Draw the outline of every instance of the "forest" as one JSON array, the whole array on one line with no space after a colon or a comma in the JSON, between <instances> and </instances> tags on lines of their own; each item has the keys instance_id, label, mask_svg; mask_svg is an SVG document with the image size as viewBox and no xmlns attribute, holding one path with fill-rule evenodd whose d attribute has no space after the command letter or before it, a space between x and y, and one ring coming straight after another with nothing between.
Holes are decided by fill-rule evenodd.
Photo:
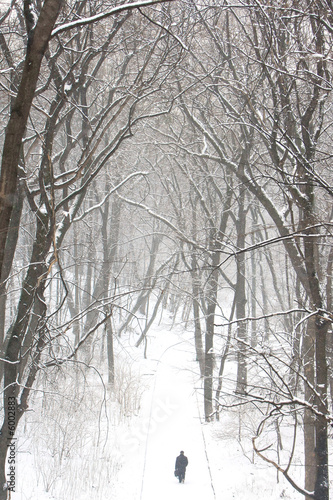
<instances>
[{"instance_id":1,"label":"forest","mask_svg":"<svg viewBox=\"0 0 333 500\"><path fill-rule=\"evenodd\" d=\"M11 489L7 478L11 444L18 433L38 437L31 414L69 415L74 426L84 398L92 398L97 409L107 393L122 414L136 413L143 388L126 359L124 346L130 341L145 359L149 354L149 336L162 311L192 335L205 425L212 425L228 412L239 411L246 426L248 411L254 424L253 453L277 472L306 500L329 500L330 441L332 437L333 353L332 333L333 195L332 125L333 6L330 0L145 0L134 2L111 0L7 0L0 3L0 138L2 151L0 181L0 371L1 381L0 500L10 499ZM301 452L302 482L292 473L296 449ZM71 446L65 439L53 457Z\"/></svg>"}]
</instances>

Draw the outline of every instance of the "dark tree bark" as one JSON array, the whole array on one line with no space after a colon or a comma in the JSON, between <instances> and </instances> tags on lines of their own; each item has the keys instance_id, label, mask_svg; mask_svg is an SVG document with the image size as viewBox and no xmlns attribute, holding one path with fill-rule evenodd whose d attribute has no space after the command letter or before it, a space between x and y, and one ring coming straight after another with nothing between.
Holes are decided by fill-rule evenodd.
<instances>
[{"instance_id":1,"label":"dark tree bark","mask_svg":"<svg viewBox=\"0 0 333 500\"><path fill-rule=\"evenodd\" d=\"M191 257L192 297L193 316L194 326L194 336L195 342L196 358L199 364L200 374L202 376L204 376L205 363L204 350L203 344L201 323L200 318L201 312L200 308L201 298L202 293L200 283L200 276L195 252L193 249Z\"/></svg>"},{"instance_id":2,"label":"dark tree bark","mask_svg":"<svg viewBox=\"0 0 333 500\"><path fill-rule=\"evenodd\" d=\"M188 105L182 106L189 121L206 140L205 155L215 161L217 156L223 166L235 175L239 181L262 205L273 229L275 242L280 240L292 269L302 287L302 305L311 312L307 332L314 340L313 368L315 376L311 434L314 433L315 446L310 455L315 457L316 472L314 499L327 500L329 495L327 433L328 422L327 377L327 332L332 318L325 299L326 283L320 281L326 270L318 256L319 239L330 233L329 220L322 207L331 202L332 192L329 173L331 165L325 130L331 127L330 118L326 115L330 108L331 77L327 51L332 42L331 16L320 2L301 4L297 20L293 17L294 2L271 4L264 2L249 2L240 17L232 8L225 14L215 15L214 22L197 10L213 48L216 48L216 72L207 67L206 77L212 76L210 84L206 83ZM237 151L228 144L230 136L236 136L242 150L252 145L245 170L239 169ZM239 37L243 31L247 51L239 51ZM248 143L246 134L250 135L252 130L256 142ZM203 103L211 102L209 96L216 97L209 109ZM232 22L236 38L228 27L228 21ZM225 29L225 37L221 38L221 26ZM242 70L246 67L252 69L247 73ZM295 42L296 52L290 50ZM202 54L195 53L197 61ZM294 407L290 397L290 409ZM243 58L239 66L238 57ZM193 63L192 72L197 71Z\"/></svg>"},{"instance_id":3,"label":"dark tree bark","mask_svg":"<svg viewBox=\"0 0 333 500\"><path fill-rule=\"evenodd\" d=\"M317 472L317 468L315 452L315 428L313 424L314 418L311 409L306 408L304 412L304 446L305 486L305 490L311 492L315 490L315 485ZM313 389L315 382L315 371L314 367L315 351L315 340L313 336L313 329L309 324L314 320L309 320L307 332L304 332L303 351L304 369L305 383L304 392L305 398L310 404L314 404L314 398ZM309 500L310 500L310 497L305 497Z\"/></svg>"},{"instance_id":4,"label":"dark tree bark","mask_svg":"<svg viewBox=\"0 0 333 500\"><path fill-rule=\"evenodd\" d=\"M1 277L0 282L0 344L2 352L5 335L6 305L7 301L7 284L6 282L10 275L11 270L19 234L19 228L23 205L23 198L24 198L22 186L18 186L14 199L12 214L8 231L4 257ZM1 366L0 370L2 370Z\"/></svg>"},{"instance_id":5,"label":"dark tree bark","mask_svg":"<svg viewBox=\"0 0 333 500\"><path fill-rule=\"evenodd\" d=\"M215 321L215 312L217 304L217 297L218 285L219 271L218 267L220 263L220 252L214 251L212 256L212 260L211 264L212 270L207 282L206 305L206 309L205 313L206 317L206 321L205 342L204 347L205 351L204 366L204 406L205 420L208 422L212 420L213 414L213 381L214 359L214 343ZM213 240L213 245L216 243Z\"/></svg>"},{"instance_id":6,"label":"dark tree bark","mask_svg":"<svg viewBox=\"0 0 333 500\"><path fill-rule=\"evenodd\" d=\"M35 27L29 23L28 42L25 61L21 80L15 101L13 103L8 124L6 130L2 158L0 180L0 276L2 271L6 243L17 186L18 170L22 144L22 140L24 135L29 114L34 96L42 62L45 53L56 21L58 16L62 0L45 0Z\"/></svg>"},{"instance_id":7,"label":"dark tree bark","mask_svg":"<svg viewBox=\"0 0 333 500\"><path fill-rule=\"evenodd\" d=\"M245 394L247 391L247 351L246 347L247 337L247 321L240 321L237 326L238 351L237 354L237 375L236 392L240 394ZM237 272L236 287L235 293L236 297L236 318L239 320L246 317L246 295L245 258L245 254L241 252L236 257ZM246 212L245 207L245 187L240 184L238 198L238 214L236 223L237 239L237 250L245 249ZM243 173L244 170L244 166L241 162L240 169Z\"/></svg>"},{"instance_id":8,"label":"dark tree bark","mask_svg":"<svg viewBox=\"0 0 333 500\"><path fill-rule=\"evenodd\" d=\"M22 359L23 354L22 350L23 344L28 338L32 342L38 342L34 351L37 356L43 343L43 331L42 324L45 313L44 286L47 273L47 267L45 263L45 259L50 247L49 221L47 215L40 212L37 216L36 235L31 257L31 262L23 284L15 323L11 327L5 352L4 371L4 416L0 436L0 499L5 500L8 494L7 481L5 474L5 469L8 445L13 439L19 421L26 409L28 395L37 372L36 360L32 359L27 381L22 378L25 364ZM38 313L38 324L32 332L30 319L32 310ZM26 388L20 395L21 384ZM15 405L14 416L12 409ZM34 334L40 338L34 338ZM26 356L30 355L26 352Z\"/></svg>"}]
</instances>

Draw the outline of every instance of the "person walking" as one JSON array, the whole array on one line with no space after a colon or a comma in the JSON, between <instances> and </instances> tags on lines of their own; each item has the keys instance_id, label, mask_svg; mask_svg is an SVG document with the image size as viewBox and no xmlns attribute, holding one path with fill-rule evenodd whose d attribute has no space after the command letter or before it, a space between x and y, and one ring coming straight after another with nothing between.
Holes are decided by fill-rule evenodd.
<instances>
[{"instance_id":1,"label":"person walking","mask_svg":"<svg viewBox=\"0 0 333 500\"><path fill-rule=\"evenodd\" d=\"M188 458L184 455L184 451L181 451L179 456L176 458L175 471L175 476L179 478L179 483L184 483L185 477L186 468L188 464Z\"/></svg>"}]
</instances>

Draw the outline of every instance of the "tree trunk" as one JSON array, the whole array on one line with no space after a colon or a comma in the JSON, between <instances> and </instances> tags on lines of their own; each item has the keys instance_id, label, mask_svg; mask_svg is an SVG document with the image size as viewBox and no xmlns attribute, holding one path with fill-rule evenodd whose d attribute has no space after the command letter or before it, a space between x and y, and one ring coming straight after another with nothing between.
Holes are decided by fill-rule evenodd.
<instances>
[{"instance_id":1,"label":"tree trunk","mask_svg":"<svg viewBox=\"0 0 333 500\"><path fill-rule=\"evenodd\" d=\"M149 297L157 279L158 271L155 272L154 270L157 254L158 247L162 240L160 235L154 235L153 238L150 251L150 259L147 271L141 289L141 291L132 310L131 310L123 324L119 327L118 332L118 336L120 337L122 333L128 326L132 320L135 314L139 311L143 314L146 314L146 307Z\"/></svg>"},{"instance_id":2,"label":"tree trunk","mask_svg":"<svg viewBox=\"0 0 333 500\"><path fill-rule=\"evenodd\" d=\"M304 457L305 479L305 490L311 492L315 490L316 472L315 441L315 433L313 412L309 409L305 409L304 416ZM314 396L312 388L315 383L314 361L315 357L315 340L313 336L313 329L308 326L306 333L305 331L303 342L303 348L304 372L305 382L304 393L305 399L310 405L314 404ZM306 496L306 500L310 500L310 498Z\"/></svg>"},{"instance_id":3,"label":"tree trunk","mask_svg":"<svg viewBox=\"0 0 333 500\"><path fill-rule=\"evenodd\" d=\"M105 325L107 344L107 352L108 374L108 384L112 387L114 386L115 378L115 365L114 352L113 333L112 322L111 317L108 317L106 321Z\"/></svg>"},{"instance_id":4,"label":"tree trunk","mask_svg":"<svg viewBox=\"0 0 333 500\"><path fill-rule=\"evenodd\" d=\"M146 336L152 324L155 319L161 303L164 297L164 293L167 293L168 289L170 285L170 281L168 280L165 285L165 286L162 290L155 304L151 317L148 320L148 313L147 311L146 325L139 338L135 345L137 347L139 347L142 342L142 341L146 339Z\"/></svg>"},{"instance_id":5,"label":"tree trunk","mask_svg":"<svg viewBox=\"0 0 333 500\"><path fill-rule=\"evenodd\" d=\"M258 299L257 284L257 252L251 252L251 303L250 301L251 309L251 315L254 319L257 314L257 303ZM256 207L251 210L252 218L251 237L251 241L253 246L256 244L257 240L256 230L258 222ZM252 320L251 325L251 347L256 347L258 343L257 334L257 322Z\"/></svg>"},{"instance_id":6,"label":"tree trunk","mask_svg":"<svg viewBox=\"0 0 333 500\"><path fill-rule=\"evenodd\" d=\"M8 443L13 442L18 422L26 410L27 399L23 402L22 397L30 391L30 386L22 379L24 364L21 359L23 342L27 338L38 337L36 330L32 332L28 329L36 323L31 321L31 310L44 311L45 306L44 295L45 278L47 274L45 259L50 246L50 239L48 233L48 218L40 212L37 217L36 237L32 252L31 261L26 277L23 284L15 322L9 332L5 355L4 370L4 386L3 401L4 415L0 437L0 500L5 500L8 494L7 481L5 473L7 450ZM36 374L36 367L32 362L30 384ZM21 401L18 400L22 384L25 388L21 395ZM11 408L15 405L15 411Z\"/></svg>"},{"instance_id":7,"label":"tree trunk","mask_svg":"<svg viewBox=\"0 0 333 500\"><path fill-rule=\"evenodd\" d=\"M21 186L19 186L15 195L12 214L7 239L0 283L0 340L1 352L4 352L3 344L5 335L5 324L6 312L7 294L6 296L7 287L6 280L9 278L11 270L19 234L19 228L23 205L23 190Z\"/></svg>"},{"instance_id":8,"label":"tree trunk","mask_svg":"<svg viewBox=\"0 0 333 500\"><path fill-rule=\"evenodd\" d=\"M158 249L162 240L161 236L154 234L152 238L150 253L150 258L149 263L143 285L143 288L146 289L151 283L154 272ZM139 310L140 314L146 314L146 308L150 293L146 293L143 297L140 303Z\"/></svg>"},{"instance_id":9,"label":"tree trunk","mask_svg":"<svg viewBox=\"0 0 333 500\"><path fill-rule=\"evenodd\" d=\"M61 3L61 0L45 0L38 19L36 27L28 32L28 43L26 56L22 76L17 95L12 107L9 120L6 131L2 156L0 180L0 275L2 270L6 243L13 206L13 202L17 188L17 175L22 143L23 138L39 75L41 64L51 36L52 31L58 16Z\"/></svg>"},{"instance_id":10,"label":"tree trunk","mask_svg":"<svg viewBox=\"0 0 333 500\"><path fill-rule=\"evenodd\" d=\"M204 376L204 368L205 364L204 359L204 350L203 345L201 324L200 317L200 281L199 274L197 268L197 263L196 258L194 252L192 254L192 266L191 270L192 284L192 303L193 309L194 331L196 358L199 364L200 374L201 377Z\"/></svg>"},{"instance_id":11,"label":"tree trunk","mask_svg":"<svg viewBox=\"0 0 333 500\"><path fill-rule=\"evenodd\" d=\"M206 322L205 343L205 355L204 378L204 407L205 419L207 422L211 421L213 413L213 380L214 358L214 333L215 313L217 302L218 279L219 273L218 266L220 262L220 253L215 251L212 257L212 270L210 273L207 284L208 289L207 294Z\"/></svg>"},{"instance_id":12,"label":"tree trunk","mask_svg":"<svg viewBox=\"0 0 333 500\"><path fill-rule=\"evenodd\" d=\"M315 449L317 466L317 474L315 486L315 500L328 500L329 498L328 441L328 425L327 416L328 412L327 403L327 375L326 352L326 339L328 326L318 314L315 318L315 324L316 340L315 344L316 362L316 387L318 395L317 402L317 407L321 414L316 416L315 421L315 425L316 445Z\"/></svg>"},{"instance_id":13,"label":"tree trunk","mask_svg":"<svg viewBox=\"0 0 333 500\"><path fill-rule=\"evenodd\" d=\"M237 375L236 392L240 394L245 394L247 390L247 350L246 346L247 336L247 324L244 320L238 323L237 330L238 347L237 356ZM236 319L238 320L246 317L246 292L245 269L245 253L239 253L236 258L237 271L236 292ZM245 245L246 216L244 207L245 197L245 189L241 184L238 199L238 214L236 226L237 234L237 250L244 249ZM240 168L242 173L245 167L241 161Z\"/></svg>"},{"instance_id":14,"label":"tree trunk","mask_svg":"<svg viewBox=\"0 0 333 500\"><path fill-rule=\"evenodd\" d=\"M315 423L315 449L317 472L315 486L315 500L329 500L328 425L327 416L328 412L327 399L328 392L327 387L328 383L327 376L326 342L328 328L330 324L329 321L322 317L323 302L321 294L321 288L319 280L319 274L320 264L317 249L318 242L317 231L315 227L316 219L314 203L314 188L313 181L307 178L307 173L303 178L306 180L305 191L307 198L307 203L304 213L304 218L302 222L306 235L304 238L304 256L306 271L308 279L308 292L311 308L318 311L309 321L308 325L311 330L311 335L315 340L315 361L314 366L316 382L315 386L316 390L315 401L315 405L319 413L314 415Z\"/></svg>"},{"instance_id":15,"label":"tree trunk","mask_svg":"<svg viewBox=\"0 0 333 500\"><path fill-rule=\"evenodd\" d=\"M218 385L216 391L216 419L219 420L219 403L220 395L222 390L223 374L225 365L230 348L231 343L232 327L231 323L233 319L235 311L236 303L236 296L234 298L229 319L228 333L223 353L221 357L219 372L218 377Z\"/></svg>"}]
</instances>

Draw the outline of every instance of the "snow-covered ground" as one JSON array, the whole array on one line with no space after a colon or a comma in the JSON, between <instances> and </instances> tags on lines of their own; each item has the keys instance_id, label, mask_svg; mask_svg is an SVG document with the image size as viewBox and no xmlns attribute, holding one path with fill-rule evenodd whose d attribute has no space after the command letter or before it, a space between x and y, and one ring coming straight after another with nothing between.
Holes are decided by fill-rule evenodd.
<instances>
[{"instance_id":1,"label":"snow-covered ground","mask_svg":"<svg viewBox=\"0 0 333 500\"><path fill-rule=\"evenodd\" d=\"M149 336L147 350L147 359L143 359L143 351L133 348L131 354L135 356L141 382L145 387L139 412L126 423L114 424L103 445L95 446L93 453L83 454L82 450L89 441L89 429L97 427L82 421L82 443L80 455L69 449L67 462L64 458L63 465L54 476L54 483L46 493L44 477L52 466L52 461L44 462L44 471L41 476L43 440L39 440L39 447L32 449L28 438L24 438L24 428L20 432L21 452L18 467L18 492L12 495L12 500L64 500L70 498L77 500L91 499L98 500L255 500L302 499L301 495L292 490L283 477L277 478L276 471L253 455L251 447L251 431L238 432L239 420L236 413L222 415L220 421L213 424L204 424L202 416L203 405L200 380L196 362L192 335L179 326L172 326L166 322L156 326ZM180 485L174 475L175 459L182 449L189 460L185 483ZM101 442L101 430L97 437L92 435L90 441ZM241 419L246 422L246 414Z\"/></svg>"},{"instance_id":2,"label":"snow-covered ground","mask_svg":"<svg viewBox=\"0 0 333 500\"><path fill-rule=\"evenodd\" d=\"M157 495L160 500L183 498L186 491L186 498L204 498L208 500L215 499L207 461L196 393L194 387L196 375L194 371L193 354L190 343L178 336L161 332L161 337L155 341L155 360L145 364L153 373L150 390L144 395L143 408L144 419L139 419L137 423L125 437L128 445L128 454L120 474L115 496L118 500L135 499L155 500ZM184 484L179 484L173 474L175 459L180 450L184 450L190 462Z\"/></svg>"},{"instance_id":3,"label":"snow-covered ground","mask_svg":"<svg viewBox=\"0 0 333 500\"><path fill-rule=\"evenodd\" d=\"M198 367L195 361L193 339L189 333L175 327L172 331L162 327L150 339L148 350L149 360L141 361L150 380L150 389L145 394L141 411L141 416L124 437L123 447L127 449L124 463L119 475L115 491L109 497L116 500L168 500L172 499L193 500L254 500L259 498L273 500L283 498L298 499L302 496L293 491L280 476L278 484L276 472L266 464L254 459L251 448L251 440L245 438L243 443L238 442L234 433L238 423L233 422L234 415L213 424L204 424L202 416L202 403L201 382L198 376ZM189 459L185 483L180 485L173 475L175 460L181 449ZM225 422L229 427L224 429Z\"/></svg>"}]
</instances>

